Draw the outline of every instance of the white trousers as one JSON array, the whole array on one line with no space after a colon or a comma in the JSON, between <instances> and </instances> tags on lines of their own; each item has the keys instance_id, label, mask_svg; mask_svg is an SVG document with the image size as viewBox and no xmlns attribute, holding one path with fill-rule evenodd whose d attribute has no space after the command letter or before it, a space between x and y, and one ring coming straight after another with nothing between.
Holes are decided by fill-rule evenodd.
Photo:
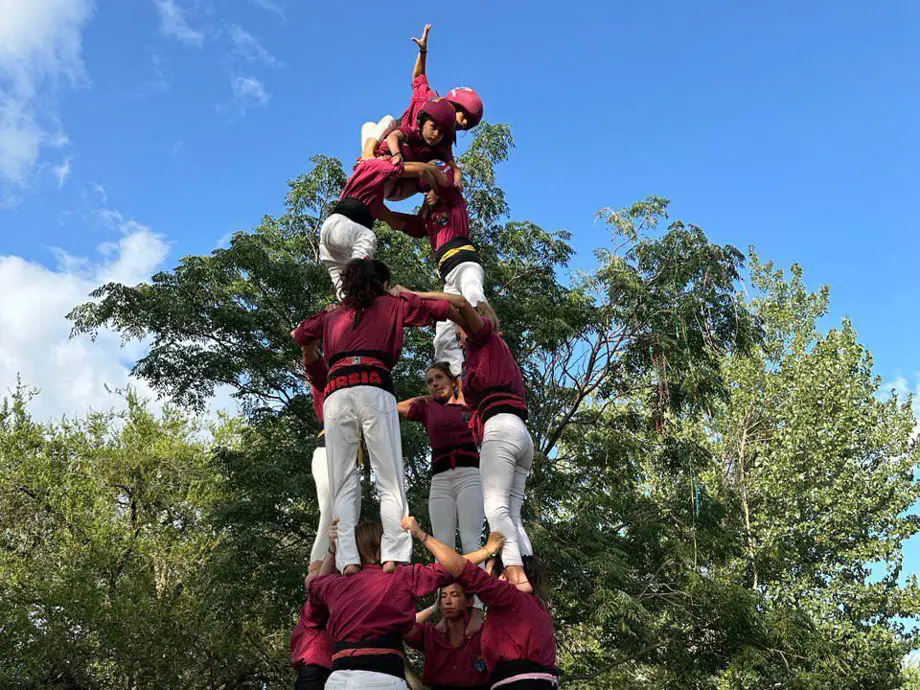
<instances>
[{"instance_id":1,"label":"white trousers","mask_svg":"<svg viewBox=\"0 0 920 690\"><path fill-rule=\"evenodd\" d=\"M501 554L504 565L523 565L522 555L533 555L533 548L522 524L521 515L526 480L532 467L534 454L533 441L523 421L514 414L501 413L486 421L480 453L480 466L485 513L491 531L499 531L507 538Z\"/></svg>"},{"instance_id":2,"label":"white trousers","mask_svg":"<svg viewBox=\"0 0 920 690\"><path fill-rule=\"evenodd\" d=\"M314 451L311 464L311 470L316 488L317 500L320 512L319 521L310 559L311 563L324 560L329 547L328 530L332 522L332 507L327 462L326 447L317 447Z\"/></svg>"},{"instance_id":3,"label":"white trousers","mask_svg":"<svg viewBox=\"0 0 920 690\"><path fill-rule=\"evenodd\" d=\"M484 513L481 478L479 468L471 467L460 467L435 474L431 480L429 499L429 515L433 536L439 541L455 549L457 529L459 525L462 553L470 553L480 548Z\"/></svg>"},{"instance_id":4,"label":"white trousers","mask_svg":"<svg viewBox=\"0 0 920 690\"><path fill-rule=\"evenodd\" d=\"M408 690L408 686L404 680L387 674L357 670L340 670L332 672L325 684L325 690Z\"/></svg>"},{"instance_id":5,"label":"white trousers","mask_svg":"<svg viewBox=\"0 0 920 690\"><path fill-rule=\"evenodd\" d=\"M360 516L361 485L355 460L363 432L379 498L383 531L381 546L381 561L407 562L411 560L412 543L410 535L401 529L401 521L408 513L399 420L394 396L383 389L371 386L356 386L337 390L324 400L324 424L327 448L327 463L334 516L339 519L336 564L340 571L349 565L361 565L353 532Z\"/></svg>"},{"instance_id":6,"label":"white trousers","mask_svg":"<svg viewBox=\"0 0 920 690\"><path fill-rule=\"evenodd\" d=\"M373 258L377 247L377 238L373 231L341 214L333 213L327 217L321 228L319 259L326 266L339 299L344 298L341 289L341 274L348 261L357 258Z\"/></svg>"},{"instance_id":7,"label":"white trousers","mask_svg":"<svg viewBox=\"0 0 920 690\"><path fill-rule=\"evenodd\" d=\"M486 300L484 293L484 269L480 264L469 261L460 264L448 273L445 279L444 292L461 295L474 307ZM434 340L435 362L449 362L453 375L458 376L462 373L463 359L463 352L459 345L457 336L456 325L450 321L437 322Z\"/></svg>"}]
</instances>

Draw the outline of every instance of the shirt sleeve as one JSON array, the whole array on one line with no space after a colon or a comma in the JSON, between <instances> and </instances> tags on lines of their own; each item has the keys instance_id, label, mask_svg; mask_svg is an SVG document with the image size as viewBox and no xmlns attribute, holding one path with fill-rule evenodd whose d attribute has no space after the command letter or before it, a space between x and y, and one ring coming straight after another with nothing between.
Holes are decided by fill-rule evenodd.
<instances>
[{"instance_id":1,"label":"shirt sleeve","mask_svg":"<svg viewBox=\"0 0 920 690\"><path fill-rule=\"evenodd\" d=\"M423 74L413 78L412 86L413 91L412 100L415 101L425 102L433 98L439 97L439 94L431 88L427 76Z\"/></svg>"},{"instance_id":2,"label":"shirt sleeve","mask_svg":"<svg viewBox=\"0 0 920 690\"><path fill-rule=\"evenodd\" d=\"M423 423L425 422L429 405L425 400L415 400L409 408L406 418L411 421Z\"/></svg>"},{"instance_id":3,"label":"shirt sleeve","mask_svg":"<svg viewBox=\"0 0 920 690\"><path fill-rule=\"evenodd\" d=\"M494 333L494 329L489 319L483 317L483 327L478 331L469 336L469 341L471 345L478 348L483 346L490 340Z\"/></svg>"},{"instance_id":4,"label":"shirt sleeve","mask_svg":"<svg viewBox=\"0 0 920 690\"><path fill-rule=\"evenodd\" d=\"M406 309L406 315L404 319L404 325L417 327L426 326L435 322L448 320L451 308L449 303L439 300L423 300L416 295L403 293L399 296L407 302Z\"/></svg>"},{"instance_id":5,"label":"shirt sleeve","mask_svg":"<svg viewBox=\"0 0 920 690\"><path fill-rule=\"evenodd\" d=\"M508 607L513 605L521 594L514 585L494 578L468 560L456 581L463 587L466 592L476 594L487 605L491 607Z\"/></svg>"},{"instance_id":6,"label":"shirt sleeve","mask_svg":"<svg viewBox=\"0 0 920 690\"><path fill-rule=\"evenodd\" d=\"M306 618L306 624L317 629L325 629L329 616L329 611L326 603L323 598L326 589L325 585L329 584L330 580L334 575L321 576L314 579L309 585L308 612Z\"/></svg>"},{"instance_id":7,"label":"shirt sleeve","mask_svg":"<svg viewBox=\"0 0 920 690\"><path fill-rule=\"evenodd\" d=\"M427 624L423 623L416 623L410 631L410 632L403 636L404 642L410 647L420 651L424 651L425 637L427 633Z\"/></svg>"},{"instance_id":8,"label":"shirt sleeve","mask_svg":"<svg viewBox=\"0 0 920 690\"><path fill-rule=\"evenodd\" d=\"M306 374L311 386L316 389L323 390L326 385L326 381L328 370L328 366L324 357L319 357L315 362L304 362Z\"/></svg>"},{"instance_id":9,"label":"shirt sleeve","mask_svg":"<svg viewBox=\"0 0 920 690\"><path fill-rule=\"evenodd\" d=\"M448 571L438 564L428 565L414 564L398 567L396 572L406 580L414 598L424 597L445 586L453 582L453 578Z\"/></svg>"},{"instance_id":10,"label":"shirt sleeve","mask_svg":"<svg viewBox=\"0 0 920 690\"><path fill-rule=\"evenodd\" d=\"M327 314L326 310L321 310L300 323L295 330L294 335L295 340L301 345L305 345L313 340L322 338L324 322Z\"/></svg>"}]
</instances>

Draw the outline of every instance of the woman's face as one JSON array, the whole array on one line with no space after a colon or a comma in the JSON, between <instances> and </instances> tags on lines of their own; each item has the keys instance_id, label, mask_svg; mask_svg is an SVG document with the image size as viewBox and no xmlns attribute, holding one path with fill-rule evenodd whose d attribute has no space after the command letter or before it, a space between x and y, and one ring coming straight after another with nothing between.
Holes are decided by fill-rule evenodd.
<instances>
[{"instance_id":1,"label":"woman's face","mask_svg":"<svg viewBox=\"0 0 920 690\"><path fill-rule=\"evenodd\" d=\"M455 106L456 110L456 125L457 129L464 130L468 128L469 123L469 119L466 111L461 108Z\"/></svg>"},{"instance_id":2,"label":"woman's face","mask_svg":"<svg viewBox=\"0 0 920 690\"><path fill-rule=\"evenodd\" d=\"M456 620L463 617L464 613L468 607L469 602L462 588L455 583L441 589L440 602L442 614L447 620Z\"/></svg>"},{"instance_id":3,"label":"woman's face","mask_svg":"<svg viewBox=\"0 0 920 690\"><path fill-rule=\"evenodd\" d=\"M428 119L423 124L421 135L427 145L432 146L438 144L441 140L443 135L438 126L431 120Z\"/></svg>"},{"instance_id":4,"label":"woman's face","mask_svg":"<svg viewBox=\"0 0 920 690\"><path fill-rule=\"evenodd\" d=\"M438 400L449 398L453 391L453 382L444 372L437 368L430 368L426 375L426 386L428 391L431 396Z\"/></svg>"}]
</instances>

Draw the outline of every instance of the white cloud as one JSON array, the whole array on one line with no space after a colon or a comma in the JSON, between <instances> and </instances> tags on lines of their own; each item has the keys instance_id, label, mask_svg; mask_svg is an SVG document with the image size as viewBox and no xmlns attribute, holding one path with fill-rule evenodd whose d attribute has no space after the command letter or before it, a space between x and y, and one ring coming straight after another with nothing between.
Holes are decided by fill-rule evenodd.
<instances>
[{"instance_id":1,"label":"white cloud","mask_svg":"<svg viewBox=\"0 0 920 690\"><path fill-rule=\"evenodd\" d=\"M81 55L83 27L93 13L94 5L91 0L31 0L27 1L0 0L0 177L7 183L21 186L26 184L38 160L43 146L62 146L68 142L60 129L57 97L62 87L82 85L87 80Z\"/></svg>"},{"instance_id":2,"label":"white cloud","mask_svg":"<svg viewBox=\"0 0 920 690\"><path fill-rule=\"evenodd\" d=\"M160 31L166 36L177 40L189 46L201 48L205 37L203 32L191 28L186 21L184 9L174 0L154 0L160 15Z\"/></svg>"},{"instance_id":3,"label":"white cloud","mask_svg":"<svg viewBox=\"0 0 920 690\"><path fill-rule=\"evenodd\" d=\"M233 52L237 55L251 62L261 62L272 67L280 67L284 64L270 54L258 40L241 27L234 25L229 30L229 34L233 47Z\"/></svg>"},{"instance_id":4,"label":"white cloud","mask_svg":"<svg viewBox=\"0 0 920 690\"><path fill-rule=\"evenodd\" d=\"M104 186L93 181L90 181L89 184L91 188L99 197L102 203L106 203L108 199L106 190Z\"/></svg>"},{"instance_id":5,"label":"white cloud","mask_svg":"<svg viewBox=\"0 0 920 690\"><path fill-rule=\"evenodd\" d=\"M234 94L234 100L235 106L240 115L244 114L247 108L253 106L263 106L269 101L270 95L266 90L262 82L254 77L248 77L236 76L231 83ZM218 111L221 112L227 110L227 106L218 106Z\"/></svg>"},{"instance_id":6,"label":"white cloud","mask_svg":"<svg viewBox=\"0 0 920 690\"><path fill-rule=\"evenodd\" d=\"M68 156L62 164L53 168L54 174L57 180L59 188L63 187L71 171L71 164L72 158Z\"/></svg>"},{"instance_id":7,"label":"white cloud","mask_svg":"<svg viewBox=\"0 0 920 690\"><path fill-rule=\"evenodd\" d=\"M258 6L279 16L282 20L286 19L284 10L281 4L276 0L249 0L253 4Z\"/></svg>"},{"instance_id":8,"label":"white cloud","mask_svg":"<svg viewBox=\"0 0 920 690\"><path fill-rule=\"evenodd\" d=\"M147 279L165 260L169 247L164 237L141 224L112 211L108 217L123 234L118 240L101 246L100 255L93 259L73 256L62 250L54 250L57 266L52 268L15 256L0 256L0 293L11 298L0 300L0 330L4 335L0 342L0 395L13 388L19 374L26 385L38 387L44 392L33 403L32 412L39 420L79 414L91 409L107 409L120 406L118 399L106 390L134 386L143 396L156 397L146 384L130 377L128 363L142 356L146 349L145 343L133 342L122 348L118 336L110 331L102 331L95 342L83 337L70 339L70 323L65 317L74 306L88 300L89 293L104 282L117 281L132 285Z\"/></svg>"},{"instance_id":9,"label":"white cloud","mask_svg":"<svg viewBox=\"0 0 920 690\"><path fill-rule=\"evenodd\" d=\"M920 420L920 370L913 375L914 382L912 385L908 378L902 375L897 376L894 380L881 385L880 390L883 398L886 398L893 392L898 399L903 401L912 395L912 406L916 417Z\"/></svg>"}]
</instances>

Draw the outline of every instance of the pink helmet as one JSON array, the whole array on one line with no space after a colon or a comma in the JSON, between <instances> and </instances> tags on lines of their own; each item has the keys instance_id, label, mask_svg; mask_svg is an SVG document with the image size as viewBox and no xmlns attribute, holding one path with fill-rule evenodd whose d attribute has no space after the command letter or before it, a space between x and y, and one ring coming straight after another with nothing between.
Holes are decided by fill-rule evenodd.
<instances>
[{"instance_id":1,"label":"pink helmet","mask_svg":"<svg viewBox=\"0 0 920 690\"><path fill-rule=\"evenodd\" d=\"M452 105L448 101L438 98L427 101L421 108L417 117L420 119L422 115L426 115L435 123L442 134L444 141L451 142L455 141L455 134L456 122L455 111Z\"/></svg>"},{"instance_id":2,"label":"pink helmet","mask_svg":"<svg viewBox=\"0 0 920 690\"><path fill-rule=\"evenodd\" d=\"M468 114L468 128L471 129L479 124L483 116L483 103L481 98L472 88L466 87L456 87L448 92L445 98L452 103L461 108Z\"/></svg>"}]
</instances>

